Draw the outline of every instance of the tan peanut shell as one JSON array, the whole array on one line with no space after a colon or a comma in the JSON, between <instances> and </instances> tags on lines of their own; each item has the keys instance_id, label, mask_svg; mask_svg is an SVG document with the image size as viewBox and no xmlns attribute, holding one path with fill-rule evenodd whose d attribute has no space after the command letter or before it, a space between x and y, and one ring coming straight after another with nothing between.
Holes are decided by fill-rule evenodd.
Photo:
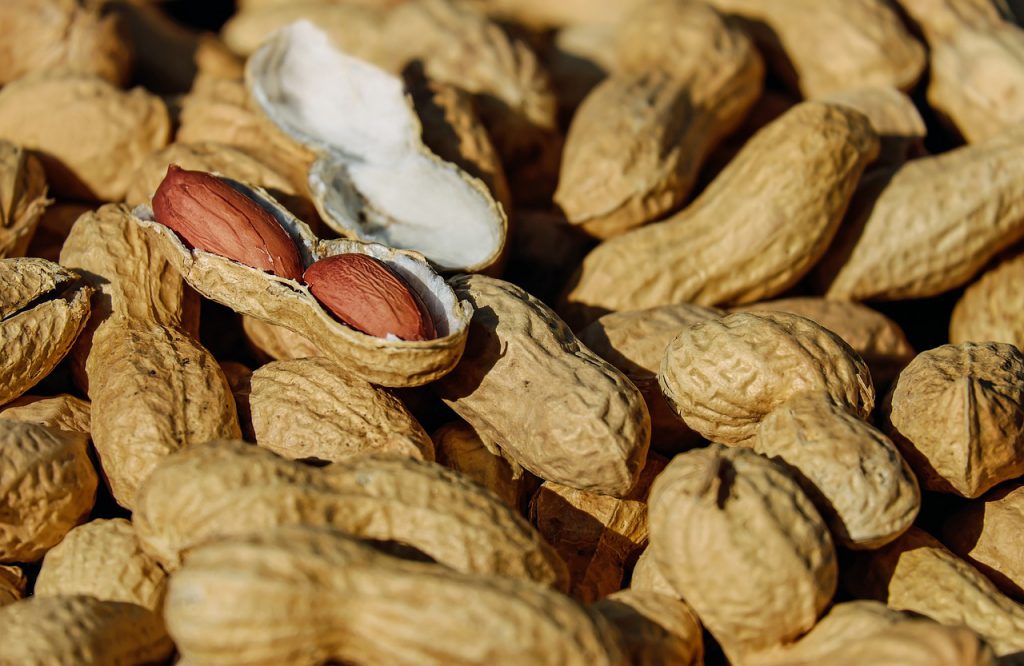
<instances>
[{"instance_id":1,"label":"tan peanut shell","mask_svg":"<svg viewBox=\"0 0 1024 666\"><path fill-rule=\"evenodd\" d=\"M627 497L622 499L575 489L548 481L540 486L530 503L530 518L544 538L555 547L569 568L571 579L570 594L580 601L591 603L621 589L625 568L648 543L647 495L651 484L667 463L663 458L651 456L648 460L637 484Z\"/></svg>"},{"instance_id":2,"label":"tan peanut shell","mask_svg":"<svg viewBox=\"0 0 1024 666\"><path fill-rule=\"evenodd\" d=\"M834 664L844 666L876 664L899 664L907 666L995 666L997 661L993 650L982 638L965 626L946 626L925 617L889 609L884 604L874 601L857 600L836 604L814 628L796 642L755 655L745 662L754 666L811 666L815 664Z\"/></svg>"},{"instance_id":3,"label":"tan peanut shell","mask_svg":"<svg viewBox=\"0 0 1024 666\"><path fill-rule=\"evenodd\" d=\"M582 101L613 69L617 54L609 47L613 42L617 27L613 24L584 23L558 28L538 53L550 76L558 104L559 118L571 117Z\"/></svg>"},{"instance_id":4,"label":"tan peanut shell","mask_svg":"<svg viewBox=\"0 0 1024 666\"><path fill-rule=\"evenodd\" d=\"M344 365L354 374L370 382L386 386L417 386L434 380L451 370L461 356L467 337L470 308L459 300L448 286L419 255L396 251L381 245L345 240L320 241L314 236L307 225L290 214L262 190L231 182L233 186L259 201L281 224L295 242L305 268L319 258L348 253L366 254L381 261L401 276L425 303L439 337L425 342L394 340L367 335L345 326L330 315L303 285L198 249L189 250L173 231L152 219L152 212L145 207L135 209L136 221L158 245L166 259L174 265L188 284L201 294L238 312L289 328L311 340L324 356Z\"/></svg>"},{"instance_id":5,"label":"tan peanut shell","mask_svg":"<svg viewBox=\"0 0 1024 666\"><path fill-rule=\"evenodd\" d=\"M975 498L996 485L1024 474L1024 353L1012 345L1000 343L963 343L959 345L945 345L922 353L901 373L882 406L886 430L916 473L925 489Z\"/></svg>"},{"instance_id":6,"label":"tan peanut shell","mask_svg":"<svg viewBox=\"0 0 1024 666\"><path fill-rule=\"evenodd\" d=\"M942 536L943 543L958 555L972 564L1006 594L1020 601L1024 601L1024 548L1021 543L1024 538L1024 485L1018 482L1000 486L955 512L943 523Z\"/></svg>"},{"instance_id":7,"label":"tan peanut shell","mask_svg":"<svg viewBox=\"0 0 1024 666\"><path fill-rule=\"evenodd\" d=\"M165 145L169 141L170 121L166 107L159 98L139 88L124 93L101 79L68 74L24 78L5 85L0 93L0 136L37 152L41 157L52 193L65 197L116 202L123 198L134 172L148 153Z\"/></svg>"},{"instance_id":8,"label":"tan peanut shell","mask_svg":"<svg viewBox=\"0 0 1024 666\"><path fill-rule=\"evenodd\" d=\"M658 566L653 549L649 545L638 557L632 573L629 587L634 590L654 592L680 599L679 594L661 572Z\"/></svg>"},{"instance_id":9,"label":"tan peanut shell","mask_svg":"<svg viewBox=\"0 0 1024 666\"><path fill-rule=\"evenodd\" d=\"M46 553L33 590L36 596L87 595L110 601L119 601L138 605L160 614L166 586L167 576L154 559L143 552L131 523L123 518L94 520L72 529L59 544Z\"/></svg>"},{"instance_id":10,"label":"tan peanut shell","mask_svg":"<svg viewBox=\"0 0 1024 666\"><path fill-rule=\"evenodd\" d=\"M684 601L662 594L626 589L611 594L590 606L591 610L597 612L618 629L623 638L623 645L631 663L637 666L656 666L662 664L674 664L680 666L697 666L703 664L703 641L700 622L691 608Z\"/></svg>"},{"instance_id":11,"label":"tan peanut shell","mask_svg":"<svg viewBox=\"0 0 1024 666\"><path fill-rule=\"evenodd\" d=\"M471 426L461 421L455 421L442 426L432 434L432 438L437 462L469 478L485 487L513 507L519 507L528 489L528 480L522 469L516 467L497 452L488 447Z\"/></svg>"},{"instance_id":12,"label":"tan peanut shell","mask_svg":"<svg viewBox=\"0 0 1024 666\"><path fill-rule=\"evenodd\" d=\"M115 85L124 85L131 75L134 53L119 16L101 10L99 5L83 5L73 0L5 0L0 6L0 23L5 29L4 55L0 62L0 86L33 73L51 71L66 71L99 76Z\"/></svg>"},{"instance_id":13,"label":"tan peanut shell","mask_svg":"<svg viewBox=\"0 0 1024 666\"><path fill-rule=\"evenodd\" d=\"M734 662L748 654L793 640L811 628L828 605L836 588L836 554L825 523L793 479L777 465L746 449L729 449L716 444L707 448L684 453L674 458L652 486L649 506L651 544L658 569L698 615Z\"/></svg>"},{"instance_id":14,"label":"tan peanut shell","mask_svg":"<svg viewBox=\"0 0 1024 666\"><path fill-rule=\"evenodd\" d=\"M950 321L949 338L952 343L993 341L1013 344L1024 349L1024 291L1021 287L1024 282L1024 251L1006 259L984 273L966 289L954 308Z\"/></svg>"},{"instance_id":15,"label":"tan peanut shell","mask_svg":"<svg viewBox=\"0 0 1024 666\"><path fill-rule=\"evenodd\" d=\"M913 523L922 502L917 480L893 443L874 427L852 415L821 393L804 393L797 395L764 417L752 442L755 451L789 469L825 519L836 542L849 549L871 549L879 547L899 536Z\"/></svg>"},{"instance_id":16,"label":"tan peanut shell","mask_svg":"<svg viewBox=\"0 0 1024 666\"><path fill-rule=\"evenodd\" d=\"M802 316L812 320L840 337L862 358L869 368L871 377L876 386L887 386L914 357L916 353L898 324L886 316L862 304L849 301L833 301L818 297L792 297L741 306L733 310L743 312L782 311Z\"/></svg>"},{"instance_id":17,"label":"tan peanut shell","mask_svg":"<svg viewBox=\"0 0 1024 666\"><path fill-rule=\"evenodd\" d=\"M633 310L673 303L691 302L700 305L738 304L766 299L794 285L822 256L834 236L863 169L878 153L878 140L866 117L855 111L818 102L807 102L797 105L758 132L692 204L669 219L604 242L588 254L566 294L566 315L571 323L585 323L609 311Z\"/></svg>"},{"instance_id":18,"label":"tan peanut shell","mask_svg":"<svg viewBox=\"0 0 1024 666\"><path fill-rule=\"evenodd\" d=\"M0 619L4 640L0 642L0 664L77 664L83 666L95 666L162 663L172 655L174 648L162 621L155 613L135 604L102 600L86 595L35 597L0 608Z\"/></svg>"},{"instance_id":19,"label":"tan peanut shell","mask_svg":"<svg viewBox=\"0 0 1024 666\"><path fill-rule=\"evenodd\" d=\"M847 300L900 300L933 296L968 282L992 257L1024 236L1024 133L1010 130L986 142L958 148L936 156L914 160L898 168L872 173L866 178L852 204L849 216L821 265L818 277L829 298Z\"/></svg>"},{"instance_id":20,"label":"tan peanut shell","mask_svg":"<svg viewBox=\"0 0 1024 666\"><path fill-rule=\"evenodd\" d=\"M0 361L0 406L20 396L49 374L68 353L89 318L91 289L75 274L49 261L33 258L0 259L0 348L4 349Z\"/></svg>"},{"instance_id":21,"label":"tan peanut shell","mask_svg":"<svg viewBox=\"0 0 1024 666\"><path fill-rule=\"evenodd\" d=\"M241 315L242 325L246 339L251 350L260 361L267 362L274 360L288 360L322 356L318 348L307 338L287 328L264 321L248 315Z\"/></svg>"},{"instance_id":22,"label":"tan peanut shell","mask_svg":"<svg viewBox=\"0 0 1024 666\"><path fill-rule=\"evenodd\" d=\"M357 537L406 544L457 570L531 579L561 588L567 587L568 576L564 563L525 520L493 494L455 473L431 463L396 457L362 457L318 469L285 459L257 447L224 440L189 449L165 460L145 482L133 519L144 548L169 569L177 569L186 550L210 538L254 533L276 525L326 526L346 531Z\"/></svg>"},{"instance_id":23,"label":"tan peanut shell","mask_svg":"<svg viewBox=\"0 0 1024 666\"><path fill-rule=\"evenodd\" d=\"M999 14L998 2L987 0L898 0L900 4L924 34L930 46L930 75L927 95L928 103L948 120L970 142L982 141L1024 121L1020 100L1024 98L1024 28Z\"/></svg>"},{"instance_id":24,"label":"tan peanut shell","mask_svg":"<svg viewBox=\"0 0 1024 666\"><path fill-rule=\"evenodd\" d=\"M466 351L459 365L436 385L441 396L491 446L497 446L504 455L542 479L597 493L623 497L638 480L649 447L650 421L641 393L620 373L580 343L565 324L547 306L512 283L482 276L453 277L451 284L459 298L468 302L474 310Z\"/></svg>"},{"instance_id":25,"label":"tan peanut shell","mask_svg":"<svg viewBox=\"0 0 1024 666\"><path fill-rule=\"evenodd\" d=\"M571 222L581 226L591 235L606 239L663 216L683 203L694 185L703 160L723 137L735 129L760 95L763 85L764 66L754 46L743 32L728 25L718 13L702 3L658 0L643 4L625 17L616 34L618 56L614 72L591 92L575 112L566 140L558 186L553 199Z\"/></svg>"},{"instance_id":26,"label":"tan peanut shell","mask_svg":"<svg viewBox=\"0 0 1024 666\"><path fill-rule=\"evenodd\" d=\"M821 98L826 101L847 106L856 110L867 116L880 139L880 154L873 166L900 164L922 152L927 129L919 111L910 97L896 88L889 86L869 86L859 88L845 89L833 92Z\"/></svg>"},{"instance_id":27,"label":"tan peanut shell","mask_svg":"<svg viewBox=\"0 0 1024 666\"><path fill-rule=\"evenodd\" d=\"M11 565L0 565L0 607L11 604L23 598L27 585L27 578L24 572L21 568Z\"/></svg>"},{"instance_id":28,"label":"tan peanut shell","mask_svg":"<svg viewBox=\"0 0 1024 666\"><path fill-rule=\"evenodd\" d=\"M836 335L802 316L781 312L741 313L695 324L679 334L667 349L659 376L662 390L688 426L709 440L732 445L750 445L762 419L797 394L805 392L824 392L840 407L863 419L869 415L874 405L874 393L867 367L852 349Z\"/></svg>"},{"instance_id":29,"label":"tan peanut shell","mask_svg":"<svg viewBox=\"0 0 1024 666\"><path fill-rule=\"evenodd\" d=\"M717 309L687 304L659 306L642 310L610 313L599 318L580 331L578 337L583 344L623 373L640 391L648 407L652 424L652 448L670 454L699 443L703 439L689 429L666 399L658 383L658 373L667 348L673 339L683 330L695 323L720 317L725 313Z\"/></svg>"},{"instance_id":30,"label":"tan peanut shell","mask_svg":"<svg viewBox=\"0 0 1024 666\"><path fill-rule=\"evenodd\" d=\"M808 97L816 97L843 89L871 85L889 85L906 91L912 88L925 68L925 49L909 32L892 6L884 0L749 0L710 0L711 5L724 13L739 17L763 50L773 70L793 88Z\"/></svg>"},{"instance_id":31,"label":"tan peanut shell","mask_svg":"<svg viewBox=\"0 0 1024 666\"><path fill-rule=\"evenodd\" d=\"M91 407L89 402L68 394L61 394L49 397L26 395L0 408L0 419L23 421L71 432L80 432L88 435L90 430L90 415Z\"/></svg>"},{"instance_id":32,"label":"tan peanut shell","mask_svg":"<svg viewBox=\"0 0 1024 666\"><path fill-rule=\"evenodd\" d=\"M605 24L614 24L623 18L630 9L642 4L646 0L563 0L557 3L546 2L542 0L473 0L481 9L496 17L508 20L534 28L545 28L576 25L582 23Z\"/></svg>"},{"instance_id":33,"label":"tan peanut shell","mask_svg":"<svg viewBox=\"0 0 1024 666\"><path fill-rule=\"evenodd\" d=\"M47 186L42 166L39 160L19 146L6 141L0 141L0 258L24 256L44 211L51 201L47 197Z\"/></svg>"},{"instance_id":34,"label":"tan peanut shell","mask_svg":"<svg viewBox=\"0 0 1024 666\"><path fill-rule=\"evenodd\" d=\"M183 567L171 577L165 612L169 631L186 661L206 664L311 665L328 662L397 664L532 664L608 666L626 663L606 622L565 597L532 582L458 573L437 564L404 560L384 554L341 533L307 527L292 527L223 540L200 546L190 553Z\"/></svg>"},{"instance_id":35,"label":"tan peanut shell","mask_svg":"<svg viewBox=\"0 0 1024 666\"><path fill-rule=\"evenodd\" d=\"M251 380L250 405L257 444L286 458L330 462L338 462L354 456L377 453L405 456L428 461L435 459L431 439L397 397L349 374L344 367L323 357L271 362L255 371Z\"/></svg>"},{"instance_id":36,"label":"tan peanut shell","mask_svg":"<svg viewBox=\"0 0 1024 666\"><path fill-rule=\"evenodd\" d=\"M879 550L860 554L858 562L844 571L844 584L855 596L880 600L893 609L916 612L947 625L965 625L987 640L1000 657L1016 654L1024 650L1024 607L1004 595L982 574L942 546L933 536L913 526L900 538Z\"/></svg>"},{"instance_id":37,"label":"tan peanut shell","mask_svg":"<svg viewBox=\"0 0 1024 666\"><path fill-rule=\"evenodd\" d=\"M93 506L98 479L87 452L88 440L86 434L68 432L20 421L0 420L0 562L31 562L39 559L90 512Z\"/></svg>"}]
</instances>

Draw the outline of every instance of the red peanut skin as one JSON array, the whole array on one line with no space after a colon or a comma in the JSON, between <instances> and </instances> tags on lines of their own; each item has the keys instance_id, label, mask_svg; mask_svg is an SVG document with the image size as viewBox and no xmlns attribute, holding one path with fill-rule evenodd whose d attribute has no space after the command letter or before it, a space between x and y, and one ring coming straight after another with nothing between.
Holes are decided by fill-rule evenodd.
<instances>
[{"instance_id":1,"label":"red peanut skin","mask_svg":"<svg viewBox=\"0 0 1024 666\"><path fill-rule=\"evenodd\" d=\"M390 333L403 340L414 341L429 340L436 337L435 328L423 302L401 277L380 261L364 254L342 254L323 259L312 264L306 271L303 278L313 295L341 321L359 331L377 337L385 337Z\"/></svg>"},{"instance_id":2,"label":"red peanut skin","mask_svg":"<svg viewBox=\"0 0 1024 666\"><path fill-rule=\"evenodd\" d=\"M156 221L173 230L191 246L288 279L299 280L302 275L302 263L293 240L273 216L256 202L220 178L205 172L186 170L172 164L153 197L152 207Z\"/></svg>"}]
</instances>

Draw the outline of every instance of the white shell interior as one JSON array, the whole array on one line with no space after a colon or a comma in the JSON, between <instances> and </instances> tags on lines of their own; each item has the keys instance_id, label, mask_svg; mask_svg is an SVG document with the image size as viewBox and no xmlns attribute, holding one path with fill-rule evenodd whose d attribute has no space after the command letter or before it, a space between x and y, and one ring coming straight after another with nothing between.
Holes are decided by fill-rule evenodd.
<instances>
[{"instance_id":1,"label":"white shell interior","mask_svg":"<svg viewBox=\"0 0 1024 666\"><path fill-rule=\"evenodd\" d=\"M304 20L279 30L248 60L247 73L251 94L272 121L297 140L318 150L322 156L309 173L309 184L323 216L345 233L398 248L417 250L442 269L453 270L481 267L495 260L503 244L506 224L504 215L483 184L454 165L440 160L425 148L420 138L420 125L399 78L335 49L326 34Z\"/></svg>"}]
</instances>

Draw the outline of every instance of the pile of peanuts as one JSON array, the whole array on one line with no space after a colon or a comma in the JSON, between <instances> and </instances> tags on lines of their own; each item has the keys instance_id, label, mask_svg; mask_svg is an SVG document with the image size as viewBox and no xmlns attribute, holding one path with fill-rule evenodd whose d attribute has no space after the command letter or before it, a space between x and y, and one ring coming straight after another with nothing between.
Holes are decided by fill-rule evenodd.
<instances>
[{"instance_id":1,"label":"pile of peanuts","mask_svg":"<svg viewBox=\"0 0 1024 666\"><path fill-rule=\"evenodd\" d=\"M254 666L335 664L965 666L1024 664L1024 1L977 0L237 0L230 18L145 0L3 0L0 4L0 591L0 664Z\"/></svg>"}]
</instances>

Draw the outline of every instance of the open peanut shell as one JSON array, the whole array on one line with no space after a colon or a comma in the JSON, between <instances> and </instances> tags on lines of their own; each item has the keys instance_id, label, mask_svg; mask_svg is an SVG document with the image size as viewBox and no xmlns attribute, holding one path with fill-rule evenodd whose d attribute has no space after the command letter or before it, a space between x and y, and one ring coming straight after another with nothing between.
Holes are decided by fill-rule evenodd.
<instances>
[{"instance_id":1,"label":"open peanut shell","mask_svg":"<svg viewBox=\"0 0 1024 666\"><path fill-rule=\"evenodd\" d=\"M345 239L319 240L306 224L292 215L265 191L219 176L226 182L254 200L275 217L296 244L304 269L319 259L346 253L366 254L381 261L401 277L423 302L433 322L438 338L424 341L405 341L394 337L382 338L361 333L335 319L300 282L276 276L210 252L189 248L173 230L155 221L152 209L146 205L137 207L132 214L145 231L153 235L162 251L192 288L204 296L237 312L289 329L306 337L326 356L341 364L350 372L372 383L394 388L423 385L444 375L457 365L465 346L472 307L456 298L455 293L421 256L377 244Z\"/></svg>"},{"instance_id":2,"label":"open peanut shell","mask_svg":"<svg viewBox=\"0 0 1024 666\"><path fill-rule=\"evenodd\" d=\"M308 175L308 185L322 220L343 236L419 252L442 271L482 271L500 259L508 231L506 215L483 182L429 151L421 137L421 125L401 79L371 64L347 55L332 46L327 35L303 20L279 30L247 61L246 82L253 100L282 131L319 154Z\"/></svg>"}]
</instances>

